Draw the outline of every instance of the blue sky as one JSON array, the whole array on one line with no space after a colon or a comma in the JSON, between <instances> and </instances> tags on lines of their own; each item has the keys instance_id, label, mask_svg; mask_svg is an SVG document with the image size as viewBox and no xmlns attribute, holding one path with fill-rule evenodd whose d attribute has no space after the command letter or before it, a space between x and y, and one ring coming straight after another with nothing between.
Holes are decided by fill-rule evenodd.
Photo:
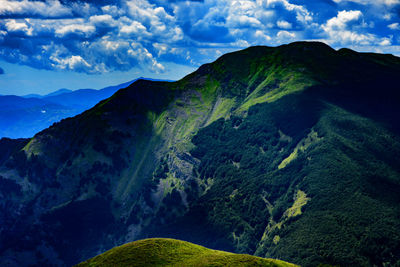
<instances>
[{"instance_id":1,"label":"blue sky","mask_svg":"<svg viewBox=\"0 0 400 267\"><path fill-rule=\"evenodd\" d=\"M10 94L47 93L60 88L99 88L124 82L140 76L167 79L179 79L204 63L212 61L222 54L254 45L263 45L274 46L300 40L317 40L325 42L335 48L347 47L360 51L368 51L400 55L400 0L256 0L252 1L216 0L179 1L155 0L122 0L118 1L102 0L98 1L88 0L73 1L61 0L31 1L26 0L18 1L0 0L0 94Z\"/></svg>"}]
</instances>

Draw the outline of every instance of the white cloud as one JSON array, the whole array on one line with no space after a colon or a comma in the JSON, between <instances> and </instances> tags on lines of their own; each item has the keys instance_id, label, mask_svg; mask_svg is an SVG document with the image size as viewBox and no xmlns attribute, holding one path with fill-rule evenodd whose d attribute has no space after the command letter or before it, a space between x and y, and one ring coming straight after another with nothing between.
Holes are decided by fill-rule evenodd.
<instances>
[{"instance_id":1,"label":"white cloud","mask_svg":"<svg viewBox=\"0 0 400 267\"><path fill-rule=\"evenodd\" d=\"M0 29L0 41L3 41L5 36L7 35L7 31L1 31Z\"/></svg>"},{"instance_id":2,"label":"white cloud","mask_svg":"<svg viewBox=\"0 0 400 267\"><path fill-rule=\"evenodd\" d=\"M283 20L279 20L278 22L277 20L277 25L279 28L286 29L290 29L292 28L292 24L288 22Z\"/></svg>"},{"instance_id":3,"label":"white cloud","mask_svg":"<svg viewBox=\"0 0 400 267\"><path fill-rule=\"evenodd\" d=\"M116 17L124 15L125 11L119 7L114 5L108 5L101 7L102 12L111 15L112 17Z\"/></svg>"},{"instance_id":4,"label":"white cloud","mask_svg":"<svg viewBox=\"0 0 400 267\"><path fill-rule=\"evenodd\" d=\"M32 36L33 28L27 26L26 21L22 22L17 22L16 20L12 19L11 20L7 20L7 21L5 24L6 29L10 32L22 32L29 36Z\"/></svg>"},{"instance_id":5,"label":"white cloud","mask_svg":"<svg viewBox=\"0 0 400 267\"><path fill-rule=\"evenodd\" d=\"M167 53L168 48L167 45L158 43L154 43L152 44L154 48L158 51L158 56L162 55Z\"/></svg>"},{"instance_id":6,"label":"white cloud","mask_svg":"<svg viewBox=\"0 0 400 267\"><path fill-rule=\"evenodd\" d=\"M374 34L368 32L364 32L367 25L364 21L362 12L358 10L351 10L349 11L339 11L336 17L330 19L321 27L325 32L329 38L329 42L334 44L349 45L370 45L374 44L379 45L390 45L390 39L386 38L380 38Z\"/></svg>"},{"instance_id":7,"label":"white cloud","mask_svg":"<svg viewBox=\"0 0 400 267\"><path fill-rule=\"evenodd\" d=\"M391 40L388 38L383 38L379 43L380 46L387 46L391 45Z\"/></svg>"},{"instance_id":8,"label":"white cloud","mask_svg":"<svg viewBox=\"0 0 400 267\"><path fill-rule=\"evenodd\" d=\"M288 0L269 0L263 1L259 0L258 2L259 2L263 3L266 7L270 8L274 8L277 6L281 5L288 11L295 12L297 21L301 22L302 23L310 23L312 20L312 13L311 13L303 6L290 3Z\"/></svg>"},{"instance_id":9,"label":"white cloud","mask_svg":"<svg viewBox=\"0 0 400 267\"><path fill-rule=\"evenodd\" d=\"M157 73L160 73L165 71L165 67L155 59L151 53L145 48L140 44L134 42L130 44L132 48L127 51L129 55L138 60L141 62L144 62L149 64L151 70Z\"/></svg>"},{"instance_id":10,"label":"white cloud","mask_svg":"<svg viewBox=\"0 0 400 267\"><path fill-rule=\"evenodd\" d=\"M63 37L69 34L75 34L80 35L86 37L90 37L94 32L95 34L95 27L91 25L79 24L69 24L71 25L67 25L63 26L55 31L56 36L59 37Z\"/></svg>"},{"instance_id":11,"label":"white cloud","mask_svg":"<svg viewBox=\"0 0 400 267\"><path fill-rule=\"evenodd\" d=\"M256 39L257 38L262 43L263 43L267 42L271 40L271 37L263 32L264 31L258 30L257 30L254 35Z\"/></svg>"},{"instance_id":12,"label":"white cloud","mask_svg":"<svg viewBox=\"0 0 400 267\"><path fill-rule=\"evenodd\" d=\"M296 36L296 34L292 32L284 31L280 31L277 33L277 37L283 41L293 40Z\"/></svg>"},{"instance_id":13,"label":"white cloud","mask_svg":"<svg viewBox=\"0 0 400 267\"><path fill-rule=\"evenodd\" d=\"M131 21L133 22L129 25L123 25L120 30L120 33L130 35L136 35L143 34L147 36L150 34L147 31L146 27L139 22L137 21Z\"/></svg>"},{"instance_id":14,"label":"white cloud","mask_svg":"<svg viewBox=\"0 0 400 267\"><path fill-rule=\"evenodd\" d=\"M368 45L372 44L372 43L376 42L376 38L375 35L371 34L366 34L358 33L350 31L341 31L336 33L336 42L339 42L345 45L353 44Z\"/></svg>"},{"instance_id":15,"label":"white cloud","mask_svg":"<svg viewBox=\"0 0 400 267\"><path fill-rule=\"evenodd\" d=\"M68 65L69 69L73 70L80 69L90 68L92 66L80 56L71 56L71 57L64 60L65 64Z\"/></svg>"},{"instance_id":16,"label":"white cloud","mask_svg":"<svg viewBox=\"0 0 400 267\"><path fill-rule=\"evenodd\" d=\"M18 1L0 0L0 15L12 17L18 15L22 15L26 17L33 17L37 16L48 17L63 17L72 15L72 10L64 6L57 0L52 0L44 2L40 1L26 1L28 0Z\"/></svg>"},{"instance_id":17,"label":"white cloud","mask_svg":"<svg viewBox=\"0 0 400 267\"><path fill-rule=\"evenodd\" d=\"M241 47L243 48L248 47L251 45L248 42L248 41L241 39L238 40L232 44L235 47Z\"/></svg>"},{"instance_id":18,"label":"white cloud","mask_svg":"<svg viewBox=\"0 0 400 267\"><path fill-rule=\"evenodd\" d=\"M400 30L400 24L398 23L393 23L389 25L388 24L388 28L389 28L393 30Z\"/></svg>"},{"instance_id":19,"label":"white cloud","mask_svg":"<svg viewBox=\"0 0 400 267\"><path fill-rule=\"evenodd\" d=\"M336 17L329 19L325 25L323 27L327 32L342 30L347 28L349 22L359 21L362 16L362 15L361 11L357 10L352 10L350 11L340 11Z\"/></svg>"},{"instance_id":20,"label":"white cloud","mask_svg":"<svg viewBox=\"0 0 400 267\"><path fill-rule=\"evenodd\" d=\"M170 39L174 42L181 40L184 38L184 34L181 28L179 27L175 27L172 31L172 39Z\"/></svg>"},{"instance_id":21,"label":"white cloud","mask_svg":"<svg viewBox=\"0 0 400 267\"><path fill-rule=\"evenodd\" d=\"M127 11L126 16L133 21L137 21L134 24L120 27L123 33L132 33L141 32L147 36L145 37L157 39L159 41L168 42L181 40L182 36L181 35L182 31L176 22L176 18L170 14L161 6L157 6L154 4L152 4L145 0L129 0L124 3L125 7ZM145 27L146 31L141 27ZM136 23L137 22L141 24L142 26Z\"/></svg>"},{"instance_id":22,"label":"white cloud","mask_svg":"<svg viewBox=\"0 0 400 267\"><path fill-rule=\"evenodd\" d=\"M232 1L231 3L227 2L225 12L227 12L226 18L228 26L235 27L260 27L261 25L260 21L256 18L255 14L258 7L257 4L252 1ZM215 9L214 12L213 17L219 19L222 14Z\"/></svg>"},{"instance_id":23,"label":"white cloud","mask_svg":"<svg viewBox=\"0 0 400 267\"><path fill-rule=\"evenodd\" d=\"M104 15L95 15L90 17L89 20L92 23L96 25L109 26L115 26L116 24L116 22L111 15L107 14L102 14Z\"/></svg>"},{"instance_id":24,"label":"white cloud","mask_svg":"<svg viewBox=\"0 0 400 267\"><path fill-rule=\"evenodd\" d=\"M337 3L341 3L352 2L364 5L383 5L392 6L400 3L400 0L332 0Z\"/></svg>"},{"instance_id":25,"label":"white cloud","mask_svg":"<svg viewBox=\"0 0 400 267\"><path fill-rule=\"evenodd\" d=\"M56 68L63 70L69 70L81 72L90 71L91 67L91 65L85 60L80 56L73 55L73 56L65 58L57 58L56 56L52 56L50 59L55 63L53 63Z\"/></svg>"},{"instance_id":26,"label":"white cloud","mask_svg":"<svg viewBox=\"0 0 400 267\"><path fill-rule=\"evenodd\" d=\"M260 27L261 25L260 20L259 22L256 18L244 15L240 15L238 16L234 15L230 15L227 19L229 23L230 26L235 27Z\"/></svg>"}]
</instances>

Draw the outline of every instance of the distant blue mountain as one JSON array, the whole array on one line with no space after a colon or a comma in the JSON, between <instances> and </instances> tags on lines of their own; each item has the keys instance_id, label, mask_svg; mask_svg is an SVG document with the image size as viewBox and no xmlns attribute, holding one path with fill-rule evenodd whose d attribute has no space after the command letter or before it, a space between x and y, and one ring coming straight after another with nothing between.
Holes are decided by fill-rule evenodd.
<instances>
[{"instance_id":1,"label":"distant blue mountain","mask_svg":"<svg viewBox=\"0 0 400 267\"><path fill-rule=\"evenodd\" d=\"M39 106L43 106L47 104L50 104L46 101L41 99L35 98L25 98L13 95L7 95L3 96L0 96L0 111L12 110L30 108Z\"/></svg>"},{"instance_id":2,"label":"distant blue mountain","mask_svg":"<svg viewBox=\"0 0 400 267\"><path fill-rule=\"evenodd\" d=\"M63 88L61 89L60 89L54 92L48 94L43 97L47 97L54 96L58 95L72 92L74 91L69 89Z\"/></svg>"},{"instance_id":3,"label":"distant blue mountain","mask_svg":"<svg viewBox=\"0 0 400 267\"><path fill-rule=\"evenodd\" d=\"M35 94L30 94L22 96L22 97L27 98L43 98L51 96L54 96L67 93L73 92L74 91L69 89L63 88L58 90L45 95Z\"/></svg>"},{"instance_id":4,"label":"distant blue mountain","mask_svg":"<svg viewBox=\"0 0 400 267\"><path fill-rule=\"evenodd\" d=\"M35 98L25 98L17 96L0 96L0 137L10 137L12 138L27 137L33 136L36 132L40 131L63 118L73 115L78 111L70 107L67 107L41 99Z\"/></svg>"},{"instance_id":5,"label":"distant blue mountain","mask_svg":"<svg viewBox=\"0 0 400 267\"><path fill-rule=\"evenodd\" d=\"M44 96L37 94L29 94L27 95L22 96L20 97L27 98L41 98Z\"/></svg>"},{"instance_id":6,"label":"distant blue mountain","mask_svg":"<svg viewBox=\"0 0 400 267\"><path fill-rule=\"evenodd\" d=\"M83 111L90 108L102 100L107 98L111 96L120 89L128 86L134 82L139 79L137 79L127 82L114 86L110 86L99 90L91 89L81 89L67 92L58 94L61 90L67 90L69 89L61 89L55 92L42 97L42 99L47 101L61 105L70 107Z\"/></svg>"},{"instance_id":7,"label":"distant blue mountain","mask_svg":"<svg viewBox=\"0 0 400 267\"><path fill-rule=\"evenodd\" d=\"M38 132L48 127L61 119L74 116L92 107L102 100L111 96L120 89L128 86L137 80L147 78L140 78L114 86L110 86L99 90L93 89L81 89L73 91L68 89L60 89L49 94L45 95L39 95L33 94L22 96L15 96L11 95L5 96L0 96L0 137L20 138L31 137ZM162 80L146 79L158 82Z\"/></svg>"}]
</instances>

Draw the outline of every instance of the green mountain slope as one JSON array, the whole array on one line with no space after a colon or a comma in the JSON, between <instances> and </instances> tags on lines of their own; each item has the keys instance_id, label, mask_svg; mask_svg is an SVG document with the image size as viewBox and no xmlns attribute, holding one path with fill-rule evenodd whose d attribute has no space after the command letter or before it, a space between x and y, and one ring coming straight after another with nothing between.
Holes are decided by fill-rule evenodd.
<instances>
[{"instance_id":1,"label":"green mountain slope","mask_svg":"<svg viewBox=\"0 0 400 267\"><path fill-rule=\"evenodd\" d=\"M243 254L236 254L210 249L187 242L171 239L155 238L132 242L119 247L114 248L102 254L77 265L78 267L91 266L262 266L287 267L295 265L278 260L261 258Z\"/></svg>"},{"instance_id":2,"label":"green mountain slope","mask_svg":"<svg viewBox=\"0 0 400 267\"><path fill-rule=\"evenodd\" d=\"M400 72L400 59L390 55L359 53L347 49L335 50L322 43L299 42L278 47L253 47L223 56L177 82L156 82L140 80L74 118L66 119L39 133L31 139L5 143L8 152L1 158L0 181L10 189L1 191L0 212L0 265L73 265L117 245L143 238L159 236L177 238L216 249L276 258L307 266L330 264L371 266L397 263L400 256L400 221L399 217L400 173L399 157L400 153L400 92L397 78Z\"/></svg>"},{"instance_id":3,"label":"green mountain slope","mask_svg":"<svg viewBox=\"0 0 400 267\"><path fill-rule=\"evenodd\" d=\"M313 266L323 263L358 266L379 265L384 262L395 264L399 258L399 215L400 170L398 160L400 149L400 138L378 123L324 102L310 101L308 96L292 96L268 106L258 106L251 109L246 119L233 118L228 121L219 121L200 131L193 140L196 147L191 154L202 161L196 171L203 180L212 179L212 186L195 203L179 223L166 226L164 231L154 229L154 235L171 236L216 247L263 256L280 258L307 266ZM283 115L277 111L284 107L292 107L296 112ZM307 120L299 120L298 114L302 114ZM214 237L205 240L205 235Z\"/></svg>"}]
</instances>

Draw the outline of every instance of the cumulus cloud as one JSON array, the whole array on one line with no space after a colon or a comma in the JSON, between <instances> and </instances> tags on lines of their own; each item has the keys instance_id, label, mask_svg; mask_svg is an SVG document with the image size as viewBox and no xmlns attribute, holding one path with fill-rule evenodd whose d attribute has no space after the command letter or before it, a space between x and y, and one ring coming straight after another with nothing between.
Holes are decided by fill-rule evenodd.
<instances>
[{"instance_id":1,"label":"cumulus cloud","mask_svg":"<svg viewBox=\"0 0 400 267\"><path fill-rule=\"evenodd\" d=\"M372 5L370 4L377 5L386 5L390 6L399 4L400 2L400 0L333 0L334 2L339 3L353 2L356 3L363 5Z\"/></svg>"},{"instance_id":2,"label":"cumulus cloud","mask_svg":"<svg viewBox=\"0 0 400 267\"><path fill-rule=\"evenodd\" d=\"M71 70L82 71L89 69L90 70L91 65L80 56L73 56L66 58L62 58L60 59L52 55L50 59L54 62L53 65L58 68Z\"/></svg>"},{"instance_id":3,"label":"cumulus cloud","mask_svg":"<svg viewBox=\"0 0 400 267\"><path fill-rule=\"evenodd\" d=\"M55 36L58 37L64 37L68 35L75 35L79 36L90 37L95 31L95 27L92 25L73 24L69 24L69 25L62 26L61 28L55 30Z\"/></svg>"},{"instance_id":4,"label":"cumulus cloud","mask_svg":"<svg viewBox=\"0 0 400 267\"><path fill-rule=\"evenodd\" d=\"M149 32L148 34L146 27L139 22L137 21L131 21L133 22L129 25L123 25L120 30L120 33L124 34L131 35L148 36L151 34Z\"/></svg>"},{"instance_id":5,"label":"cumulus cloud","mask_svg":"<svg viewBox=\"0 0 400 267\"><path fill-rule=\"evenodd\" d=\"M10 19L12 20L6 20L5 24L5 28L6 28L8 32L19 33L23 33L29 36L31 36L33 31L33 28L29 27L26 22L17 22L16 20Z\"/></svg>"},{"instance_id":6,"label":"cumulus cloud","mask_svg":"<svg viewBox=\"0 0 400 267\"><path fill-rule=\"evenodd\" d=\"M295 33L290 32L286 31L279 31L277 34L277 36L278 38L286 40L287 39L292 39L296 37Z\"/></svg>"},{"instance_id":7,"label":"cumulus cloud","mask_svg":"<svg viewBox=\"0 0 400 267\"><path fill-rule=\"evenodd\" d=\"M23 18L40 17L50 17L55 18L72 16L72 10L69 8L63 5L57 0L52 0L44 2L42 1L26 1L28 0L18 1L0 0L0 17L6 18L25 17Z\"/></svg>"},{"instance_id":8,"label":"cumulus cloud","mask_svg":"<svg viewBox=\"0 0 400 267\"><path fill-rule=\"evenodd\" d=\"M330 19L321 27L326 33L331 42L343 44L348 45L370 45L374 44L383 45L390 45L391 43L390 38L380 38L374 34L367 32L368 24L364 20L363 14L360 10L355 10L345 11L346 10L338 12L337 16Z\"/></svg>"},{"instance_id":9,"label":"cumulus cloud","mask_svg":"<svg viewBox=\"0 0 400 267\"><path fill-rule=\"evenodd\" d=\"M116 26L117 23L110 14L105 14L101 15L94 15L89 17L89 22L93 23L96 27L112 27Z\"/></svg>"},{"instance_id":10,"label":"cumulus cloud","mask_svg":"<svg viewBox=\"0 0 400 267\"><path fill-rule=\"evenodd\" d=\"M362 24L363 23L359 20L362 18L363 14L358 10L353 10L349 11L340 11L337 16L328 20L327 22L323 27L328 31L330 31L343 30L347 28L351 22L356 22L354 23Z\"/></svg>"},{"instance_id":11,"label":"cumulus cloud","mask_svg":"<svg viewBox=\"0 0 400 267\"><path fill-rule=\"evenodd\" d=\"M277 20L277 25L279 28L286 29L290 29L292 28L292 24L288 22L283 20L279 20L278 22Z\"/></svg>"},{"instance_id":12,"label":"cumulus cloud","mask_svg":"<svg viewBox=\"0 0 400 267\"><path fill-rule=\"evenodd\" d=\"M398 23L391 23L393 24L389 24L388 27L389 28L392 30L400 30L400 24Z\"/></svg>"},{"instance_id":13,"label":"cumulus cloud","mask_svg":"<svg viewBox=\"0 0 400 267\"><path fill-rule=\"evenodd\" d=\"M17 3L0 0L3 5L0 8L1 15L15 18L0 20L0 57L8 61L29 65L36 68L63 70L91 73L99 73L117 70L128 70L136 66L147 68L155 72L161 72L166 69L157 59L156 49L151 45L156 39L166 43L175 42L182 38L182 32L177 24L173 23L174 18L161 7L156 6L145 1L122 1L120 6L105 5L101 6L80 2L75 2L63 5L57 0L41 2L34 2L22 1ZM52 8L51 12L46 8Z\"/></svg>"},{"instance_id":14,"label":"cumulus cloud","mask_svg":"<svg viewBox=\"0 0 400 267\"><path fill-rule=\"evenodd\" d=\"M277 45L303 39L324 40L335 46L368 47L390 47L396 45L399 40L392 37L399 28L397 10L400 0L383 0L379 1L365 0L336 0L322 6L319 1L293 0L213 0L191 1L137 0L104 1L72 1L50 0L23 1L0 0L0 58L9 62L23 64L38 68L94 73L100 73L141 67L156 72L165 72L165 63L172 62L195 66L212 60L222 53L253 45ZM371 7L381 12L370 12ZM332 8L327 11L327 4ZM351 10L345 8L352 6Z\"/></svg>"}]
</instances>

